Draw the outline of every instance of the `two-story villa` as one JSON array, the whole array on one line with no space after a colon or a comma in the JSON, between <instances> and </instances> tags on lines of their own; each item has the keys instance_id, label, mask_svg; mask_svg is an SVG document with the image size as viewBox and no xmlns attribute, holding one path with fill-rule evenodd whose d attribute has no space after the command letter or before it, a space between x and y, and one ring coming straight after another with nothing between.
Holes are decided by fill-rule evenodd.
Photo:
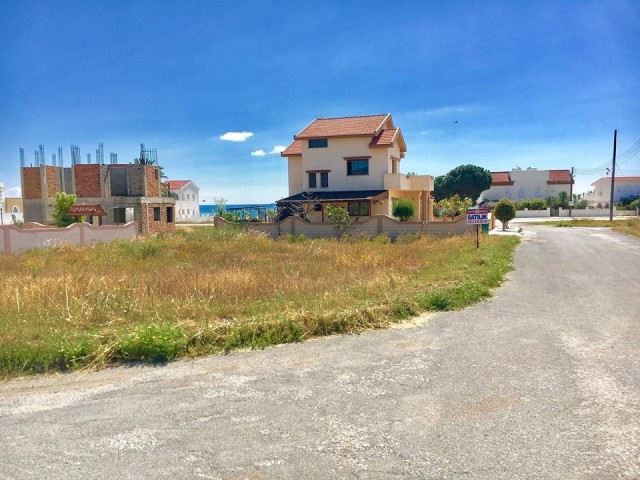
<instances>
[{"instance_id":1,"label":"two-story villa","mask_svg":"<svg viewBox=\"0 0 640 480\"><path fill-rule=\"evenodd\" d=\"M176 219L183 221L196 221L200 215L199 210L199 206L200 202L199 197L200 188L191 180L166 180L165 184L169 189L170 193L176 198Z\"/></svg>"},{"instance_id":2,"label":"two-story villa","mask_svg":"<svg viewBox=\"0 0 640 480\"><path fill-rule=\"evenodd\" d=\"M280 155L288 159L289 197L276 202L280 211L285 211L292 206L304 208L305 218L315 222L327 222L326 207L330 205L343 206L352 217L369 217L373 215L392 215L392 206L395 199L410 200L416 207L413 221L428 221L432 219L432 196L434 177L429 175L405 175L400 173L400 163L407 150L401 130L395 126L390 114L333 118L317 118L294 137L294 141Z\"/></svg>"}]
</instances>

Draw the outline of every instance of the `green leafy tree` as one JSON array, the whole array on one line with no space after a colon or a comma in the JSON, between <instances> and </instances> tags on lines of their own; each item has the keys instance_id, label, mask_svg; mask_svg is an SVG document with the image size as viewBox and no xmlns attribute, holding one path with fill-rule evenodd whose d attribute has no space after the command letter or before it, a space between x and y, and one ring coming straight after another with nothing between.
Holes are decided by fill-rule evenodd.
<instances>
[{"instance_id":1,"label":"green leafy tree","mask_svg":"<svg viewBox=\"0 0 640 480\"><path fill-rule=\"evenodd\" d=\"M491 187L492 180L490 171L478 166L468 164L459 166L453 169L445 175L435 178L434 196L436 200L440 200L451 197L458 193L460 198L470 198L474 203L481 193Z\"/></svg>"},{"instance_id":2,"label":"green leafy tree","mask_svg":"<svg viewBox=\"0 0 640 480\"><path fill-rule=\"evenodd\" d=\"M465 212L472 204L471 199L467 198L461 199L459 195L456 194L451 197L440 200L435 205L436 212L441 216L446 217L450 217L453 221L456 216Z\"/></svg>"},{"instance_id":3,"label":"green leafy tree","mask_svg":"<svg viewBox=\"0 0 640 480\"><path fill-rule=\"evenodd\" d=\"M516 214L515 204L510 200L503 197L497 204L493 211L493 213L497 219L501 221L503 226L503 230L507 230L505 229L508 228L508 222L514 218L515 218Z\"/></svg>"},{"instance_id":4,"label":"green leafy tree","mask_svg":"<svg viewBox=\"0 0 640 480\"><path fill-rule=\"evenodd\" d=\"M84 221L84 217L67 216L68 212L75 203L77 198L75 194L69 194L62 192L56 194L53 206L53 216L56 226L61 227L66 227L74 223L78 223Z\"/></svg>"},{"instance_id":5,"label":"green leafy tree","mask_svg":"<svg viewBox=\"0 0 640 480\"><path fill-rule=\"evenodd\" d=\"M332 225L336 232L338 238L342 236L345 233L352 227L352 223L347 210L340 206L328 205L327 208L327 214L328 222Z\"/></svg>"},{"instance_id":6,"label":"green leafy tree","mask_svg":"<svg viewBox=\"0 0 640 480\"><path fill-rule=\"evenodd\" d=\"M564 191L560 191L557 197L559 204L560 207L565 208L569 208L569 194Z\"/></svg>"},{"instance_id":7,"label":"green leafy tree","mask_svg":"<svg viewBox=\"0 0 640 480\"><path fill-rule=\"evenodd\" d=\"M397 199L393 201L393 216L397 218L401 221L407 221L414 216L415 212L415 206L412 202L402 199Z\"/></svg>"}]
</instances>

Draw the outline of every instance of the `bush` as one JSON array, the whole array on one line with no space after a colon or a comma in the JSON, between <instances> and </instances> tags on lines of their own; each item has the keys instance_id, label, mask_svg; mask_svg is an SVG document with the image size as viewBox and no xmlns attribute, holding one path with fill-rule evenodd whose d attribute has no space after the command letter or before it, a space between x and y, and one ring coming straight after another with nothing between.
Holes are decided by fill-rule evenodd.
<instances>
[{"instance_id":1,"label":"bush","mask_svg":"<svg viewBox=\"0 0 640 480\"><path fill-rule=\"evenodd\" d=\"M128 361L133 360L137 360L151 362L164 362L174 358L183 351L186 345L186 339L181 327L167 324L160 325L150 324L141 327L135 328L129 333L119 339L119 356Z\"/></svg>"},{"instance_id":2,"label":"bush","mask_svg":"<svg viewBox=\"0 0 640 480\"><path fill-rule=\"evenodd\" d=\"M327 207L327 214L328 222L332 225L335 230L338 237L340 237L350 229L352 225L352 223L347 210L339 206L329 205Z\"/></svg>"},{"instance_id":3,"label":"bush","mask_svg":"<svg viewBox=\"0 0 640 480\"><path fill-rule=\"evenodd\" d=\"M407 221L414 216L415 212L415 206L412 202L402 199L397 199L393 201L393 208L392 215L402 221Z\"/></svg>"},{"instance_id":4,"label":"bush","mask_svg":"<svg viewBox=\"0 0 640 480\"><path fill-rule=\"evenodd\" d=\"M504 231L508 226L508 222L514 218L515 218L516 212L515 205L510 199L502 198L497 204L493 212L496 218L502 222Z\"/></svg>"},{"instance_id":5,"label":"bush","mask_svg":"<svg viewBox=\"0 0 640 480\"><path fill-rule=\"evenodd\" d=\"M543 210L547 208L546 202L542 199L532 199L530 200L525 200L516 202L516 210L523 210L526 208L529 210Z\"/></svg>"}]
</instances>

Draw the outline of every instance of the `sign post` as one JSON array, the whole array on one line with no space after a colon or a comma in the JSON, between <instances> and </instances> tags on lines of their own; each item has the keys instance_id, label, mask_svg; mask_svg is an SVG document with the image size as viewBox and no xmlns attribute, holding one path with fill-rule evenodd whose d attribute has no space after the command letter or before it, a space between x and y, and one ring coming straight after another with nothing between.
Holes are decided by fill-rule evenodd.
<instances>
[{"instance_id":1,"label":"sign post","mask_svg":"<svg viewBox=\"0 0 640 480\"><path fill-rule=\"evenodd\" d=\"M467 225L476 225L476 247L479 248L479 242L480 234L479 236L480 225L489 223L488 210L482 209L467 209Z\"/></svg>"}]
</instances>

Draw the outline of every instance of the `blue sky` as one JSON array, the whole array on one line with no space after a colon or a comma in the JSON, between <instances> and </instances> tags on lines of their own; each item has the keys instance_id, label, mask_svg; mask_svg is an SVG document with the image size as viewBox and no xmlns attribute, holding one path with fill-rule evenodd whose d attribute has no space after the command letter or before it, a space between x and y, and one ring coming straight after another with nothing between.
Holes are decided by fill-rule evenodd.
<instances>
[{"instance_id":1,"label":"blue sky","mask_svg":"<svg viewBox=\"0 0 640 480\"><path fill-rule=\"evenodd\" d=\"M223 196L231 203L271 202L287 195L286 160L270 151L289 144L293 136L318 115L328 117L392 112L395 123L402 128L409 149L401 170L439 176L459 164L473 163L495 171L516 167L593 169L611 161L613 130L618 129L618 152L623 152L640 139L640 4L637 0L597 2L463 1L288 1L72 2L8 0L0 3L0 178L9 188L19 186L19 148L24 146L27 161L33 161L33 151L44 143L48 162L61 145L68 166L70 144L79 144L83 159L103 142L107 161L112 150L123 163L137 156L140 142L158 150L159 161L171 179L192 179L201 186L201 197ZM639 154L619 167L623 175L640 174ZM576 191L582 192L605 168L590 176L578 175ZM230 141L219 138L229 132L251 132L244 141ZM263 156L250 154L262 150Z\"/></svg>"}]
</instances>

